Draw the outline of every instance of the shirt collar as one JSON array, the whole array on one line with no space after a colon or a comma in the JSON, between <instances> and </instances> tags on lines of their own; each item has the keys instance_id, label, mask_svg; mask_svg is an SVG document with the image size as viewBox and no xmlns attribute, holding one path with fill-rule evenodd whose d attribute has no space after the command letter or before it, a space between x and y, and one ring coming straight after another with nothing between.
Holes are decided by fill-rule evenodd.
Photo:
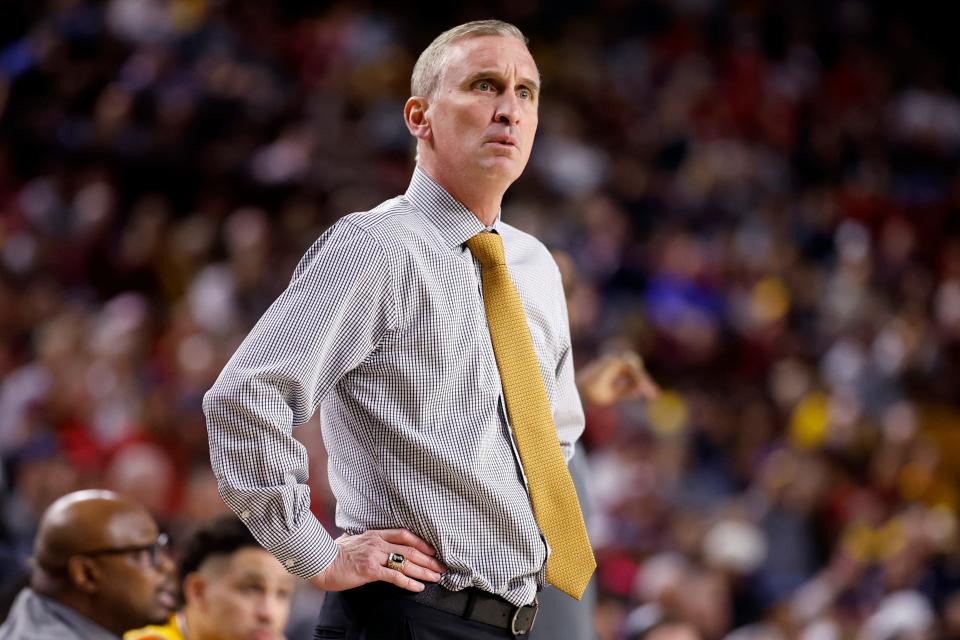
<instances>
[{"instance_id":1,"label":"shirt collar","mask_svg":"<svg viewBox=\"0 0 960 640\"><path fill-rule=\"evenodd\" d=\"M452 249L460 246L470 238L488 229L470 210L457 200L433 178L418 166L414 170L410 184L404 196L417 207L437 229L447 246ZM500 215L499 213L491 228L500 232Z\"/></svg>"}]
</instances>

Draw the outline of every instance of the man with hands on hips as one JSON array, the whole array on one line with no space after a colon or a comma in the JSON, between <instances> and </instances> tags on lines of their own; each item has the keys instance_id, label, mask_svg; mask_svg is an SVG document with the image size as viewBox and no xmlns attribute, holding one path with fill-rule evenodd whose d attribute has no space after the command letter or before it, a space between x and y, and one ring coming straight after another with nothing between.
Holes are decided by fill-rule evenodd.
<instances>
[{"instance_id":1,"label":"man with hands on hips","mask_svg":"<svg viewBox=\"0 0 960 640\"><path fill-rule=\"evenodd\" d=\"M259 540L291 572L327 591L316 637L512 638L530 633L537 611L536 594L548 583L578 599L596 566L566 463L583 428L583 412L575 386L567 312L558 268L542 243L499 219L502 196L527 165L537 127L540 77L522 32L501 21L478 21L442 33L417 60L403 117L417 144L417 165L406 193L365 212L346 215L319 238L303 257L286 289L253 328L204 399L213 466L223 497ZM310 511L307 452L291 435L319 406L331 486L337 500L337 524L346 533L334 541Z\"/></svg>"}]
</instances>

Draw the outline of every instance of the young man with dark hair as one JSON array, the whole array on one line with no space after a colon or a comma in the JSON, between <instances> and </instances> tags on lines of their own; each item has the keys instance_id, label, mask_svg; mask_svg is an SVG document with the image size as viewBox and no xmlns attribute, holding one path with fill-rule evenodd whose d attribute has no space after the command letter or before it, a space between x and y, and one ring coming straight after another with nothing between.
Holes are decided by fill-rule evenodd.
<instances>
[{"instance_id":1,"label":"young man with dark hair","mask_svg":"<svg viewBox=\"0 0 960 640\"><path fill-rule=\"evenodd\" d=\"M231 515L215 519L195 532L183 549L179 571L184 607L163 626L153 626L128 632L124 640L279 640L288 618L295 580L272 555L260 546L242 523Z\"/></svg>"}]
</instances>

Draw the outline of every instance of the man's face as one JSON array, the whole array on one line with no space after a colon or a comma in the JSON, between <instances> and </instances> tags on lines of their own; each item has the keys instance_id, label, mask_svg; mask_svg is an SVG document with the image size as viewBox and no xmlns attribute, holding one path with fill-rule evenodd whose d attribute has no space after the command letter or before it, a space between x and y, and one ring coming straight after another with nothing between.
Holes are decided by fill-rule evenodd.
<instances>
[{"instance_id":1,"label":"man's face","mask_svg":"<svg viewBox=\"0 0 960 640\"><path fill-rule=\"evenodd\" d=\"M247 546L225 557L215 557L205 562L199 571L187 579L194 582L185 589L188 623L200 630L203 637L224 640L276 640L283 637L283 630L287 622L295 580L270 553L262 549Z\"/></svg>"},{"instance_id":2,"label":"man's face","mask_svg":"<svg viewBox=\"0 0 960 640\"><path fill-rule=\"evenodd\" d=\"M535 62L524 44L513 37L482 36L464 39L454 43L448 51L436 96L430 98L426 114L430 124L434 160L447 171L456 173L461 178L489 179L494 178L509 184L520 176L529 159L538 123L539 75Z\"/></svg>"},{"instance_id":3,"label":"man's face","mask_svg":"<svg viewBox=\"0 0 960 640\"><path fill-rule=\"evenodd\" d=\"M166 551L154 547L158 540L159 532L156 524L146 511L131 511L112 518L106 533L111 543L104 548L119 550L123 552L98 554L95 559L102 572L97 596L99 608L116 620L110 627L124 631L150 624L160 624L166 621L176 607L174 565Z\"/></svg>"}]
</instances>

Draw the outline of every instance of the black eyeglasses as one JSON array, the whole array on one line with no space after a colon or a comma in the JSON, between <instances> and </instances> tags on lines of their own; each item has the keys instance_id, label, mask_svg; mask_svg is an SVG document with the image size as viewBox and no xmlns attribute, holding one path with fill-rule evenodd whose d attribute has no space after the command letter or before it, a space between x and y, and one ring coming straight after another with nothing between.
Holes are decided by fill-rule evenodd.
<instances>
[{"instance_id":1,"label":"black eyeglasses","mask_svg":"<svg viewBox=\"0 0 960 640\"><path fill-rule=\"evenodd\" d=\"M148 558L150 566L154 568L159 568L164 558L168 557L169 553L169 536L165 533L161 533L155 542L145 545L100 549L78 553L77 555L92 557L106 555L142 554Z\"/></svg>"}]
</instances>

